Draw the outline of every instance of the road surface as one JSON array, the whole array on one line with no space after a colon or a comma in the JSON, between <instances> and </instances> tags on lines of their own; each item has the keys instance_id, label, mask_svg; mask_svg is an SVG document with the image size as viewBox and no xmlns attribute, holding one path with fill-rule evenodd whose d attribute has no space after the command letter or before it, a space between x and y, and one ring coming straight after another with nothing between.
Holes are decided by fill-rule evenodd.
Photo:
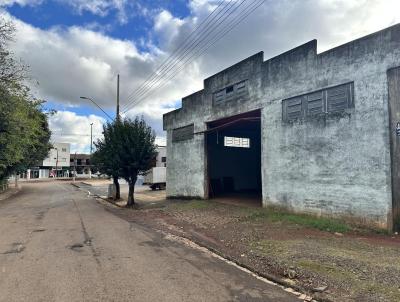
<instances>
[{"instance_id":1,"label":"road surface","mask_svg":"<svg viewBox=\"0 0 400 302\"><path fill-rule=\"evenodd\" d=\"M278 287L264 282L206 253L183 244L166 239L163 235L156 232L125 221L109 212L106 208L84 192L65 182L24 183L22 190L15 196L0 202L0 301L160 301L300 301L295 297Z\"/></svg>"}]
</instances>

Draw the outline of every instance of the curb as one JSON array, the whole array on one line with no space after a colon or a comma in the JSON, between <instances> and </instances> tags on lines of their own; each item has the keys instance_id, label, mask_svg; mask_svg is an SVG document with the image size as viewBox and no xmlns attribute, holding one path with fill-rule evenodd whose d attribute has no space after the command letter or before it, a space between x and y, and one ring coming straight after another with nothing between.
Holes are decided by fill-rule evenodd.
<instances>
[{"instance_id":1,"label":"curb","mask_svg":"<svg viewBox=\"0 0 400 302\"><path fill-rule=\"evenodd\" d=\"M291 288L301 293L312 292L308 295L319 302L334 302L334 301L324 297L321 295L315 292L311 289L304 288L297 285L293 285L274 275L267 273L260 272L249 266L228 255L226 255L218 250L205 244L205 243L200 240L196 240L196 236L193 238L189 238L189 236L183 235L176 236L178 235L170 234L174 236L180 237L193 242L199 246L204 248L217 255L243 268L248 270L254 274L258 276L266 279L286 288ZM171 233L165 232L169 234Z\"/></svg>"},{"instance_id":2,"label":"curb","mask_svg":"<svg viewBox=\"0 0 400 302\"><path fill-rule=\"evenodd\" d=\"M90 196L92 196L99 199L106 201L108 205L109 204L119 208L124 208L124 207L117 204L113 203L108 199L96 194L94 194L88 191ZM83 189L78 185L74 183L71 183L71 185L83 191Z\"/></svg>"}]
</instances>

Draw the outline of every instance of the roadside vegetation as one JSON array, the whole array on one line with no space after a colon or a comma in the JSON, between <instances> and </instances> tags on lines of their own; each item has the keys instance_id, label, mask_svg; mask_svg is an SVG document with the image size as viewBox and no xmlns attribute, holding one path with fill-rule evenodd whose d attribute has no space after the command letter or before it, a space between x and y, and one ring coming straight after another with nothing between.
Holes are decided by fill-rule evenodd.
<instances>
[{"instance_id":1,"label":"roadside vegetation","mask_svg":"<svg viewBox=\"0 0 400 302\"><path fill-rule=\"evenodd\" d=\"M43 105L44 101L37 99L31 95L29 88L25 84L29 79L27 75L27 67L22 63L14 58L13 54L9 50L9 45L13 40L15 28L12 23L0 18L0 183L5 181L6 178L12 174L18 174L46 157L51 146L49 142L51 134L48 124L48 115L53 112L45 112Z\"/></svg>"}]
</instances>

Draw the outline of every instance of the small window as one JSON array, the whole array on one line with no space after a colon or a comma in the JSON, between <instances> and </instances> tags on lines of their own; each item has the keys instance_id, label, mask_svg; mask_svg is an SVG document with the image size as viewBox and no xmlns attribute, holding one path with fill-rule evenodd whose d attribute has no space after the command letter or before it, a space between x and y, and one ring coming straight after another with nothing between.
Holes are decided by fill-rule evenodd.
<instances>
[{"instance_id":1,"label":"small window","mask_svg":"<svg viewBox=\"0 0 400 302\"><path fill-rule=\"evenodd\" d=\"M249 138L235 137L231 137L225 136L224 139L224 146L229 147L237 147L246 148L250 148L250 140Z\"/></svg>"},{"instance_id":2,"label":"small window","mask_svg":"<svg viewBox=\"0 0 400 302\"><path fill-rule=\"evenodd\" d=\"M162 163L166 163L166 157L162 157L161 160Z\"/></svg>"},{"instance_id":3,"label":"small window","mask_svg":"<svg viewBox=\"0 0 400 302\"><path fill-rule=\"evenodd\" d=\"M238 100L242 100L248 98L248 94L247 81L249 80L244 80L242 81L226 87L224 89L217 91L213 93L213 105L218 105L231 101Z\"/></svg>"},{"instance_id":4,"label":"small window","mask_svg":"<svg viewBox=\"0 0 400 302\"><path fill-rule=\"evenodd\" d=\"M67 152L67 149L66 148L62 148L62 152Z\"/></svg>"},{"instance_id":5,"label":"small window","mask_svg":"<svg viewBox=\"0 0 400 302\"><path fill-rule=\"evenodd\" d=\"M90 159L86 159L86 165L90 165Z\"/></svg>"}]
</instances>

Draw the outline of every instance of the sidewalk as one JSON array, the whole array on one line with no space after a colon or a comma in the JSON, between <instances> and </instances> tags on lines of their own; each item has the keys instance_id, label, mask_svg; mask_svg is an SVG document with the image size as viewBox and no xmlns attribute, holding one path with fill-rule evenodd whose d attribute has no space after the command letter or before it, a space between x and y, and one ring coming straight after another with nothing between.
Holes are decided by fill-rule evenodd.
<instances>
[{"instance_id":1,"label":"sidewalk","mask_svg":"<svg viewBox=\"0 0 400 302\"><path fill-rule=\"evenodd\" d=\"M120 184L120 188L121 200L115 202L112 200L107 198L108 192L108 186L113 182L106 180L101 181L97 180L95 181L89 181L77 182L74 184L83 189L89 191L92 195L96 195L104 199L121 207L125 207L128 197L128 185L125 183ZM165 190L159 190L153 191L147 186L140 185L135 187L134 195L135 201L139 207L144 208L158 207L163 206L166 198Z\"/></svg>"},{"instance_id":2,"label":"sidewalk","mask_svg":"<svg viewBox=\"0 0 400 302\"><path fill-rule=\"evenodd\" d=\"M400 301L400 236L391 236L361 229L333 219L322 219L301 215L295 215L261 209L207 201L165 201L162 209L133 210L125 209L112 209L115 213L124 219L187 238L216 252L262 275L283 284L297 288L321 301Z\"/></svg>"}]
</instances>

